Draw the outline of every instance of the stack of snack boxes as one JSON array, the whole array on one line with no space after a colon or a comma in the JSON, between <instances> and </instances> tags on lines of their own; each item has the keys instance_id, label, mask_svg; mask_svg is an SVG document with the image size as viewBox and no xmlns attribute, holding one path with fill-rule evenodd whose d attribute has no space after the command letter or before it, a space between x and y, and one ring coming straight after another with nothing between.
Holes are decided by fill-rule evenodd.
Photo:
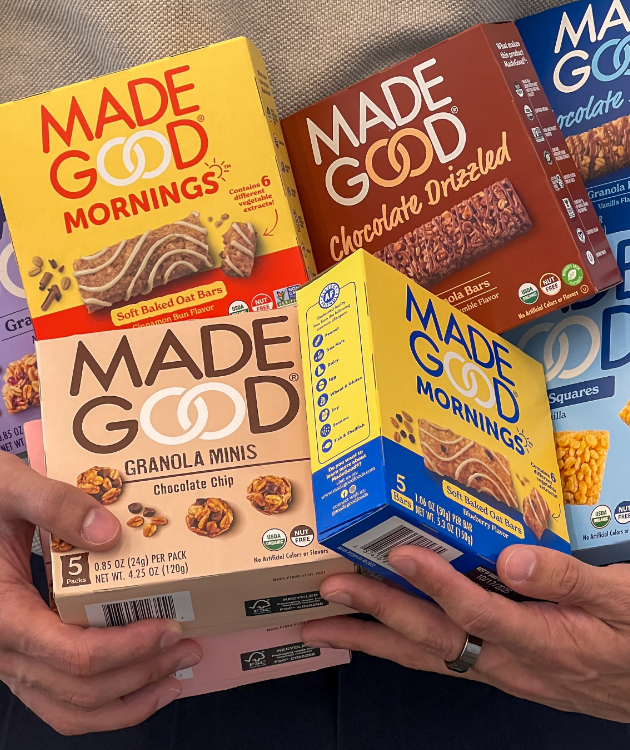
<instances>
[{"instance_id":1,"label":"stack of snack boxes","mask_svg":"<svg viewBox=\"0 0 630 750\"><path fill-rule=\"evenodd\" d=\"M553 313L540 322L511 331L508 338L544 364L547 380L568 522L575 556L597 565L630 560L630 495L625 477L630 440L630 339L628 270L630 266L630 91L627 83L630 24L630 3L626 0L585 0L558 7L516 22L567 142L566 165L575 180L583 179L624 277L616 288Z\"/></svg>"},{"instance_id":2,"label":"stack of snack boxes","mask_svg":"<svg viewBox=\"0 0 630 750\"><path fill-rule=\"evenodd\" d=\"M619 271L582 181L576 177L560 130L519 33L513 23L479 25L284 119L282 124L320 273L362 247L497 334L620 283Z\"/></svg>"},{"instance_id":3,"label":"stack of snack boxes","mask_svg":"<svg viewBox=\"0 0 630 750\"><path fill-rule=\"evenodd\" d=\"M0 186L37 342L37 366L25 360L26 379L14 402L34 401L41 377L43 442L48 476L71 483L96 498L122 521L122 540L107 553L88 552L52 536L52 575L55 604L64 622L101 626L121 625L151 615L179 620L186 636L219 636L254 629L269 636L233 641L232 654L260 651L279 674L348 661L348 652L312 660L300 650L296 622L350 611L320 598L319 587L326 575L354 571L354 565L317 543L295 301L296 289L314 275L312 256L265 67L258 50L246 39L235 40L0 106ZM238 660L241 672L252 667Z\"/></svg>"},{"instance_id":4,"label":"stack of snack boxes","mask_svg":"<svg viewBox=\"0 0 630 750\"><path fill-rule=\"evenodd\" d=\"M622 277L630 231L623 206L630 182L629 99L612 85L626 72L630 18L622 1L571 4L519 22L477 26L283 120L281 129L262 57L252 44L243 38L0 106L0 184L30 311L18 334L38 346L4 368L9 411L35 409L42 391L42 426L29 426L34 446L43 434L47 475L75 484L111 509L123 523L123 539L107 554L82 551L53 536L49 557L55 603L65 622L109 627L153 615L178 619L188 636L203 637L209 653L239 654L241 672L267 665L278 676L312 658L296 636L300 620L349 612L322 599L318 587L326 576L363 567L410 589L388 564L389 551L406 543L434 550L481 586L516 598L496 575L497 556L509 544L535 544L570 552L564 507L576 554L596 564L630 558L630 501L604 467L621 457L630 419L630 396L604 370L623 368L629 362ZM0 246L0 282L17 290L10 252ZM225 673L223 687L258 678ZM203 679L184 694L221 688ZM320 667L349 658L318 653ZM619 413L613 425L601 403Z\"/></svg>"}]
</instances>

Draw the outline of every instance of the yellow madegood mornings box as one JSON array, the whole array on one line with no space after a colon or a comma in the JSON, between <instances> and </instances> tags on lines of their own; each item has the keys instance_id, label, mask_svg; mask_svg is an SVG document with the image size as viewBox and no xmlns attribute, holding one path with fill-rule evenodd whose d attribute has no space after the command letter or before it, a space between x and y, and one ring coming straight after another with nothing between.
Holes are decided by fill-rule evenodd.
<instances>
[{"instance_id":1,"label":"yellow madegood mornings box","mask_svg":"<svg viewBox=\"0 0 630 750\"><path fill-rule=\"evenodd\" d=\"M239 38L0 106L0 190L38 340L90 332L135 327L243 312L268 310L294 304L296 288L314 274L312 256L267 73L260 52L248 39Z\"/></svg>"},{"instance_id":2,"label":"yellow madegood mornings box","mask_svg":"<svg viewBox=\"0 0 630 750\"><path fill-rule=\"evenodd\" d=\"M399 545L415 545L435 551L484 588L517 597L498 579L495 562L503 548L512 544L536 544L570 553L544 376L541 365L458 310L361 250L303 287L297 294L318 536L320 543L369 569L410 588L388 565L388 553Z\"/></svg>"}]
</instances>

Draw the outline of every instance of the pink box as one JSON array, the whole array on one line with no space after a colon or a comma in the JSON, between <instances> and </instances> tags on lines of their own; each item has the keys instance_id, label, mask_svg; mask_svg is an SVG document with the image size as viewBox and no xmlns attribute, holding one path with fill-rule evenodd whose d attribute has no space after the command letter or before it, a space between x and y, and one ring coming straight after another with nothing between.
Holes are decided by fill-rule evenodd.
<instances>
[{"instance_id":1,"label":"pink box","mask_svg":"<svg viewBox=\"0 0 630 750\"><path fill-rule=\"evenodd\" d=\"M348 650L308 648L301 641L300 634L302 622L290 625L253 629L217 636L195 638L205 652L202 661L194 668L183 670L175 675L182 683L183 691L180 697L190 697L281 677L309 672L328 667L349 663L351 656ZM47 475L43 445L41 419L24 423L25 439L30 466L41 474ZM40 529L43 556L50 590L52 590L52 581L49 533Z\"/></svg>"}]
</instances>

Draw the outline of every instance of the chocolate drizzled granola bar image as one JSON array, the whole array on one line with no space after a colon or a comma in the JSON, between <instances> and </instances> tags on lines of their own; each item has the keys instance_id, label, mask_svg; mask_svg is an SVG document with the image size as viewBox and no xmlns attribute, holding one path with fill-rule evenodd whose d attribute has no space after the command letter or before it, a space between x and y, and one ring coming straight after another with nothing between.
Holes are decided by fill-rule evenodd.
<instances>
[{"instance_id":1,"label":"chocolate drizzled granola bar image","mask_svg":"<svg viewBox=\"0 0 630 750\"><path fill-rule=\"evenodd\" d=\"M74 261L73 267L79 290L87 311L91 313L137 296L148 294L155 288L190 274L213 268L214 264L207 243L207 229L201 225L199 213L193 212L183 219L105 248L94 254L80 257Z\"/></svg>"},{"instance_id":2,"label":"chocolate drizzled granola bar image","mask_svg":"<svg viewBox=\"0 0 630 750\"><path fill-rule=\"evenodd\" d=\"M448 276L472 263L490 252L503 246L532 228L532 222L523 203L507 178L494 183L400 238L374 254L378 258L426 288L431 287Z\"/></svg>"},{"instance_id":3,"label":"chocolate drizzled granola bar image","mask_svg":"<svg viewBox=\"0 0 630 750\"><path fill-rule=\"evenodd\" d=\"M584 182L593 180L601 176L621 169L630 165L630 116L626 115L578 134L571 135L566 138L567 147Z\"/></svg>"}]
</instances>

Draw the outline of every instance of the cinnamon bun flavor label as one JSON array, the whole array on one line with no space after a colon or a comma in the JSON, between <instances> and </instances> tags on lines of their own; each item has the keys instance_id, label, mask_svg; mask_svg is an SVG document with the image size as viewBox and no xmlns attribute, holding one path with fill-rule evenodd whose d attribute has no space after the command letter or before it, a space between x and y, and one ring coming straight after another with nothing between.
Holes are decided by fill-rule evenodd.
<instances>
[{"instance_id":1,"label":"cinnamon bun flavor label","mask_svg":"<svg viewBox=\"0 0 630 750\"><path fill-rule=\"evenodd\" d=\"M387 564L387 555L397 546L411 544L435 551L464 573L482 580L475 572L480 567L490 571L504 547L520 543L541 545L567 552L569 548L551 420L545 399L545 378L541 366L512 345L364 251L359 251L297 292L318 535L320 543L409 588Z\"/></svg>"},{"instance_id":2,"label":"cinnamon bun flavor label","mask_svg":"<svg viewBox=\"0 0 630 750\"><path fill-rule=\"evenodd\" d=\"M273 290L303 283L316 272L269 81L260 52L247 39L240 38L0 106L0 188L34 326L38 339L228 314L233 300L249 300L261 294L273 299Z\"/></svg>"}]
</instances>

